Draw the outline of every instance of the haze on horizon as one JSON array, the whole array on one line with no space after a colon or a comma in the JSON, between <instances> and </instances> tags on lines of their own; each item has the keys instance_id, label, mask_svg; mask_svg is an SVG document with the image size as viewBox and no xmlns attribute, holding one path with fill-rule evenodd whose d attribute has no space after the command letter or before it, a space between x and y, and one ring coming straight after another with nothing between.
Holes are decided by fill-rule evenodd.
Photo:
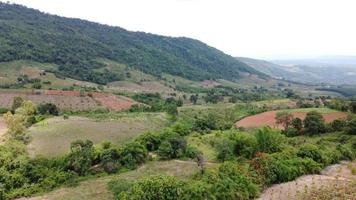
<instances>
[{"instance_id":1,"label":"haze on horizon","mask_svg":"<svg viewBox=\"0 0 356 200\"><path fill-rule=\"evenodd\" d=\"M59 1L37 0L10 0L10 2L20 4L52 14L68 17L73 17L120 27L133 31L140 31L169 36L184 36L200 40L233 56L239 56L269 59L298 58L305 58L326 55L356 55L356 27L354 26L356 2L351 0L271 0L267 1L259 0L152 0L90 0L63 0Z\"/></svg>"}]
</instances>

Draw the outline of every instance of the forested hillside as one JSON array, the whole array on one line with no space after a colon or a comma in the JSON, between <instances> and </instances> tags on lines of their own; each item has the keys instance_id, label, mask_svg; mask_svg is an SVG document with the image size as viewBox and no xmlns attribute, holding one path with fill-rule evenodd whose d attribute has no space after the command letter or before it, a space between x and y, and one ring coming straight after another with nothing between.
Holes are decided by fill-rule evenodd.
<instances>
[{"instance_id":1,"label":"forested hillside","mask_svg":"<svg viewBox=\"0 0 356 200\"><path fill-rule=\"evenodd\" d=\"M245 73L256 74L262 77L266 76L245 64L224 53L197 40L182 37L178 38L167 37L139 32L131 32L119 27L108 26L77 19L72 19L46 14L36 10L27 8L23 6L3 3L0 2L0 62L4 62L16 60L31 60L39 62L54 63L58 66L54 72L59 75L103 84L120 79L116 74L104 69L97 70L105 66L97 61L97 58L104 58L112 60L157 76L163 73L175 75L194 80L213 79L221 78L235 80L241 77L241 72Z\"/></svg>"}]
</instances>

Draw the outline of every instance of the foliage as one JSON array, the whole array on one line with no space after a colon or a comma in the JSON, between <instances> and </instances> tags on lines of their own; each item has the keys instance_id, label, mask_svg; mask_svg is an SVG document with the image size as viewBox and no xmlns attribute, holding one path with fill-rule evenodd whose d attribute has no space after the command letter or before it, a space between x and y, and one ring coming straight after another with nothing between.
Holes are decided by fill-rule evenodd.
<instances>
[{"instance_id":1,"label":"foliage","mask_svg":"<svg viewBox=\"0 0 356 200\"><path fill-rule=\"evenodd\" d=\"M21 97L14 97L13 100L11 108L12 111L15 112L15 110L21 106L24 101Z\"/></svg>"},{"instance_id":2,"label":"foliage","mask_svg":"<svg viewBox=\"0 0 356 200\"><path fill-rule=\"evenodd\" d=\"M333 130L336 131L340 131L344 130L345 126L346 128L347 122L345 120L339 119L335 119L337 120L334 120L331 124Z\"/></svg>"},{"instance_id":3,"label":"foliage","mask_svg":"<svg viewBox=\"0 0 356 200\"><path fill-rule=\"evenodd\" d=\"M185 139L183 137L179 136L170 136L170 137L164 140L161 144L158 150L158 154L163 158L168 159L173 159L183 157L187 148L187 144Z\"/></svg>"},{"instance_id":4,"label":"foliage","mask_svg":"<svg viewBox=\"0 0 356 200\"><path fill-rule=\"evenodd\" d=\"M147 149L144 146L137 142L132 142L127 144L120 150L121 164L121 165L127 168L132 169L136 168L139 165L144 163L145 162L148 155Z\"/></svg>"},{"instance_id":5,"label":"foliage","mask_svg":"<svg viewBox=\"0 0 356 200\"><path fill-rule=\"evenodd\" d=\"M18 5L0 3L0 36L1 40L0 63L15 60L31 60L46 63L55 63L59 67L51 70L59 76L67 76L72 78L104 84L121 79L120 75L106 68L104 64L97 61L96 58L104 58L115 61L144 72L158 76L164 73L180 76L194 80L216 79L221 78L233 80L239 77L241 72L256 74L262 77L266 76L234 58L199 41L187 38L176 38L166 37L140 32L131 32L118 27L113 27L76 19L71 19L47 14Z\"/></svg>"},{"instance_id":6,"label":"foliage","mask_svg":"<svg viewBox=\"0 0 356 200\"><path fill-rule=\"evenodd\" d=\"M305 132L310 135L320 134L321 133L325 133L326 129L324 119L322 115L318 112L316 111L312 111L307 113L306 118L305 118L303 123L304 123Z\"/></svg>"},{"instance_id":7,"label":"foliage","mask_svg":"<svg viewBox=\"0 0 356 200\"><path fill-rule=\"evenodd\" d=\"M44 103L46 104L41 104L37 106L37 111L38 109L39 114L45 115L46 114L53 115L57 116L59 113L59 111L56 105L51 103Z\"/></svg>"},{"instance_id":8,"label":"foliage","mask_svg":"<svg viewBox=\"0 0 356 200\"><path fill-rule=\"evenodd\" d=\"M67 158L67 168L74 171L80 175L84 175L88 173L89 168L92 166L92 162L94 157L94 151L93 144L92 142L88 140L85 141L79 140L72 142L70 149L70 153Z\"/></svg>"},{"instance_id":9,"label":"foliage","mask_svg":"<svg viewBox=\"0 0 356 200\"><path fill-rule=\"evenodd\" d=\"M277 152L281 150L283 146L284 136L279 131L275 130L272 129L268 127L264 127L264 128L259 129L255 135L257 141L257 145L258 151L268 153L272 153Z\"/></svg>"},{"instance_id":10,"label":"foliage","mask_svg":"<svg viewBox=\"0 0 356 200\"><path fill-rule=\"evenodd\" d=\"M351 120L347 123L346 130L347 133L352 135L356 135L356 119L353 119Z\"/></svg>"}]
</instances>

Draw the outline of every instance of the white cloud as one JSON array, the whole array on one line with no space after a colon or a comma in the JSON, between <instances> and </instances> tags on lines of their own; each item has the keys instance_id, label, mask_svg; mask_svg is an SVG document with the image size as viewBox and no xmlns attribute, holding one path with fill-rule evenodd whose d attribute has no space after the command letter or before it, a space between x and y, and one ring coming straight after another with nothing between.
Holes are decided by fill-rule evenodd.
<instances>
[{"instance_id":1,"label":"white cloud","mask_svg":"<svg viewBox=\"0 0 356 200\"><path fill-rule=\"evenodd\" d=\"M263 57L273 55L296 55L309 56L330 54L345 55L356 55L356 28L355 24L356 14L355 10L356 2L352 0L100 0L63 0L59 1L51 0L11 0L14 2L55 14L68 17L75 17L112 25L120 26L129 30L149 32L162 35L191 37L198 39L227 53L236 56Z\"/></svg>"}]
</instances>

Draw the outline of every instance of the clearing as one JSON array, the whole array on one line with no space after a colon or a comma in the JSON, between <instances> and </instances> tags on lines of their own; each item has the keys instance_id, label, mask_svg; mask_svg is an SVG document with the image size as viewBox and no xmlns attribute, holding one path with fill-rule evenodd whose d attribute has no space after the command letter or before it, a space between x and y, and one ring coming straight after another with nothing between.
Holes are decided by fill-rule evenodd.
<instances>
[{"instance_id":1,"label":"clearing","mask_svg":"<svg viewBox=\"0 0 356 200\"><path fill-rule=\"evenodd\" d=\"M139 113L141 114L133 113L118 113L116 118L110 118L106 120L91 119L86 117L71 116L70 118L65 120L61 117L56 117L45 120L32 126L29 130L32 140L28 145L28 149L31 156L39 155L51 157L61 155L68 152L71 142L79 139L83 140L88 139L95 143L99 143L103 141L110 141L114 143L122 143L139 135L147 131L159 129L166 125L167 121L165 115L161 113Z\"/></svg>"},{"instance_id":2,"label":"clearing","mask_svg":"<svg viewBox=\"0 0 356 200\"><path fill-rule=\"evenodd\" d=\"M235 123L236 128L237 127L254 128L265 126L269 126L275 128L281 128L281 126L277 126L275 118L277 112L283 111L287 111L291 113L292 113L295 118L299 118L303 120L306 116L306 113L310 111L316 111L321 112L326 122L329 123L335 120L336 119L346 118L347 117L347 113L335 111L335 110L324 108L307 108L305 109L295 109L285 110L273 111L265 112L247 117Z\"/></svg>"}]
</instances>

